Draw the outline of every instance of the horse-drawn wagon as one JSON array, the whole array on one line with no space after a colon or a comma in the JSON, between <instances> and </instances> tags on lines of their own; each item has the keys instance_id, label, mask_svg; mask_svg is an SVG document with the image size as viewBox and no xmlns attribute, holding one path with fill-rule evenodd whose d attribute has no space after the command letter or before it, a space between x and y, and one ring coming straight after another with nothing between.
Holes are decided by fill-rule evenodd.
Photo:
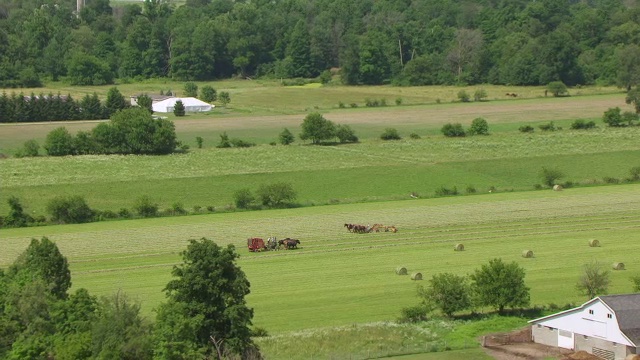
<instances>
[{"instance_id":1,"label":"horse-drawn wagon","mask_svg":"<svg viewBox=\"0 0 640 360\"><path fill-rule=\"evenodd\" d=\"M264 241L262 238L250 238L248 239L247 240L247 245L250 252L257 252L265 250L266 248Z\"/></svg>"}]
</instances>

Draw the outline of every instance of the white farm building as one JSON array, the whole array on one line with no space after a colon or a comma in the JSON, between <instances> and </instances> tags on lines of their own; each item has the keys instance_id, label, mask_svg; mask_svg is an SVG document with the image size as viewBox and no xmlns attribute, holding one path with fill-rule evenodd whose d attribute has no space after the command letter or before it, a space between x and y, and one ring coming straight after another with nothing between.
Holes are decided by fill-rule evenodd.
<instances>
[{"instance_id":1,"label":"white farm building","mask_svg":"<svg viewBox=\"0 0 640 360\"><path fill-rule=\"evenodd\" d=\"M624 360L629 354L640 354L640 293L632 294L603 296L597 297L575 308L530 321L532 328L532 340L537 343L578 351L582 350L607 360Z\"/></svg>"},{"instance_id":2,"label":"white farm building","mask_svg":"<svg viewBox=\"0 0 640 360\"><path fill-rule=\"evenodd\" d=\"M179 100L181 100L185 108L185 112L204 112L211 111L214 105L209 104L192 97L178 98L173 97L157 102L153 102L152 107L154 112L165 113L170 113L174 111L175 103Z\"/></svg>"}]
</instances>

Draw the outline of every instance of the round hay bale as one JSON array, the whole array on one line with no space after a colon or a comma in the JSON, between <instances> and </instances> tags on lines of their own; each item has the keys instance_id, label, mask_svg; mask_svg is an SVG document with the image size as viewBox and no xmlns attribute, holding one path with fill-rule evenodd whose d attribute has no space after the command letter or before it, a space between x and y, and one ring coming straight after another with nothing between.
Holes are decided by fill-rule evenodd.
<instances>
[{"instance_id":1,"label":"round hay bale","mask_svg":"<svg viewBox=\"0 0 640 360\"><path fill-rule=\"evenodd\" d=\"M595 239L590 239L589 242L589 246L592 247L600 247L600 243L599 240Z\"/></svg>"},{"instance_id":2,"label":"round hay bale","mask_svg":"<svg viewBox=\"0 0 640 360\"><path fill-rule=\"evenodd\" d=\"M418 272L419 273L413 273L411 276L411 280L422 280L422 274Z\"/></svg>"},{"instance_id":3,"label":"round hay bale","mask_svg":"<svg viewBox=\"0 0 640 360\"><path fill-rule=\"evenodd\" d=\"M527 258L533 258L534 256L534 255L533 251L529 250L524 250L522 253L522 257Z\"/></svg>"},{"instance_id":4,"label":"round hay bale","mask_svg":"<svg viewBox=\"0 0 640 360\"><path fill-rule=\"evenodd\" d=\"M454 251L464 251L464 245L461 243L457 244L456 244L454 248Z\"/></svg>"},{"instance_id":5,"label":"round hay bale","mask_svg":"<svg viewBox=\"0 0 640 360\"><path fill-rule=\"evenodd\" d=\"M561 185L557 184L553 186L553 190L556 191L562 191L563 189L563 187Z\"/></svg>"},{"instance_id":6,"label":"round hay bale","mask_svg":"<svg viewBox=\"0 0 640 360\"><path fill-rule=\"evenodd\" d=\"M396 270L396 274L399 275L407 275L408 273L406 268L404 267L397 267Z\"/></svg>"},{"instance_id":7,"label":"round hay bale","mask_svg":"<svg viewBox=\"0 0 640 360\"><path fill-rule=\"evenodd\" d=\"M615 262L612 264L612 268L615 270L624 270L625 268L625 267L624 263L620 262Z\"/></svg>"}]
</instances>

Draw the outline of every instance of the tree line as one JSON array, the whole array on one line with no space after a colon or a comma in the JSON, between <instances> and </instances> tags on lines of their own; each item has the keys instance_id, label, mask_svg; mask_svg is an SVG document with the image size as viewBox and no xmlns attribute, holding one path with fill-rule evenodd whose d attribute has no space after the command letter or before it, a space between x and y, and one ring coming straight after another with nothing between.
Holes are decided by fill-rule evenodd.
<instances>
[{"instance_id":1,"label":"tree line","mask_svg":"<svg viewBox=\"0 0 640 360\"><path fill-rule=\"evenodd\" d=\"M253 310L246 305L245 297L250 291L250 284L244 273L236 264L237 254L233 246L221 247L209 239L191 240L181 255L183 263L172 268L172 278L163 289L167 300L158 307L154 324L140 313L140 303L131 299L120 291L110 296L98 297L81 287L70 294L72 280L67 258L63 256L55 243L45 238L33 239L25 251L5 270L0 269L0 359L194 359L229 358L260 359L259 348L251 341Z\"/></svg>"},{"instance_id":2,"label":"tree line","mask_svg":"<svg viewBox=\"0 0 640 360\"><path fill-rule=\"evenodd\" d=\"M324 82L331 79L331 69L338 68L345 84L386 84L415 85L481 83L520 85L543 85L558 80L570 86L580 84L615 84L629 88L640 82L640 8L636 1L610 0L583 1L573 0L454 0L432 1L398 0L387 1L357 0L347 2L336 0L282 0L274 1L190 0L178 7L166 0L146 0L141 4L110 5L109 0L89 0L77 15L74 0L0 0L0 87L39 86L43 81L65 79L73 85L98 85L156 77L168 77L178 80L208 80L238 76L244 77L307 78L321 76Z\"/></svg>"}]
</instances>

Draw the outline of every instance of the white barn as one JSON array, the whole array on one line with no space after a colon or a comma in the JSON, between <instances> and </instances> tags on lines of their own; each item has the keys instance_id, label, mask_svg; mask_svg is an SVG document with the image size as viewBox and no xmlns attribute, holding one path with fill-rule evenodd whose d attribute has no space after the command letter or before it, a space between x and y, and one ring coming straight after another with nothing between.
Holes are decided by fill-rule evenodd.
<instances>
[{"instance_id":1,"label":"white barn","mask_svg":"<svg viewBox=\"0 0 640 360\"><path fill-rule=\"evenodd\" d=\"M185 112L204 112L211 111L214 105L209 104L192 97L178 98L173 97L157 102L153 102L152 107L154 112L165 113L169 113L174 111L175 103L179 100L181 100L185 108Z\"/></svg>"},{"instance_id":2,"label":"white barn","mask_svg":"<svg viewBox=\"0 0 640 360\"><path fill-rule=\"evenodd\" d=\"M640 354L640 293L634 294L603 296L597 297L576 308L533 320L529 322L532 326L532 340L537 343L580 351L585 351L603 359L614 360L623 360L630 354Z\"/></svg>"}]
</instances>

